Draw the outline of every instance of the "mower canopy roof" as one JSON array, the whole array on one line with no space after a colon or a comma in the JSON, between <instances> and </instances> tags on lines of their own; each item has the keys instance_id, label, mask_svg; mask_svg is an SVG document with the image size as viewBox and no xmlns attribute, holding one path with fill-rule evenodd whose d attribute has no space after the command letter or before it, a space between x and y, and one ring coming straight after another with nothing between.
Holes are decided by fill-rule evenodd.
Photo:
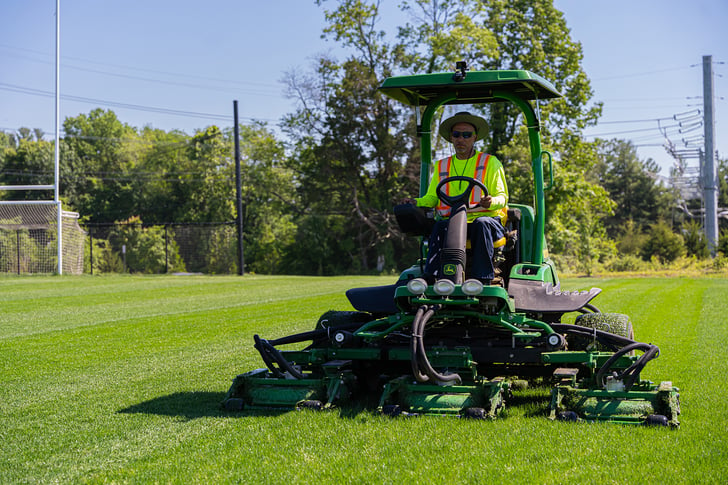
<instances>
[{"instance_id":1,"label":"mower canopy roof","mask_svg":"<svg viewBox=\"0 0 728 485\"><path fill-rule=\"evenodd\" d=\"M384 94L405 104L414 106L427 105L441 97L456 94L456 99L448 101L447 104L474 104L496 102L503 102L502 98L494 95L494 93L507 93L525 100L557 98L562 96L550 82L535 74L525 70L505 70L503 71L463 71L391 77L385 80L379 89Z\"/></svg>"}]
</instances>

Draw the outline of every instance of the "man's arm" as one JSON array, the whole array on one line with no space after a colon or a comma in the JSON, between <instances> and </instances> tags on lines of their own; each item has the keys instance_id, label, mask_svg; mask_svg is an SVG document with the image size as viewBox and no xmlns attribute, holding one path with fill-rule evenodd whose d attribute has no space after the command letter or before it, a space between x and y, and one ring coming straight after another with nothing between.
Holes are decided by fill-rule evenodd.
<instances>
[{"instance_id":1,"label":"man's arm","mask_svg":"<svg viewBox=\"0 0 728 485\"><path fill-rule=\"evenodd\" d=\"M508 192L505 174L502 164L496 157L490 157L488 173L486 175L486 185L488 188L489 196L481 200L481 206L493 210L498 210L507 206L508 200Z\"/></svg>"},{"instance_id":2,"label":"man's arm","mask_svg":"<svg viewBox=\"0 0 728 485\"><path fill-rule=\"evenodd\" d=\"M408 203L421 207L435 207L438 202L438 198L436 194L436 187L439 182L439 178L436 173L433 173L427 192L423 197L415 198L406 197L400 201L404 204Z\"/></svg>"}]
</instances>

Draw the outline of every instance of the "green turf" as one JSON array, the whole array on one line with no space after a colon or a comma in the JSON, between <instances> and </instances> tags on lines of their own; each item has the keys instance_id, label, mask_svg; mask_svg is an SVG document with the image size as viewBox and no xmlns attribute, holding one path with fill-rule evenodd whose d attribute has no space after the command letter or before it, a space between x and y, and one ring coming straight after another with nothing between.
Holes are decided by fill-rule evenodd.
<instances>
[{"instance_id":1,"label":"green turf","mask_svg":"<svg viewBox=\"0 0 728 485\"><path fill-rule=\"evenodd\" d=\"M658 344L663 352L642 374L653 381L670 380L681 389L683 412L679 431L605 424L559 423L545 419L545 392L529 390L512 403L503 418L489 423L430 417L390 419L364 411L300 412L254 415L223 413L217 408L235 374L262 366L252 346L253 333L272 338L312 328L319 314L329 309L350 309L343 293L347 287L391 283L391 278L246 277L12 277L0 279L0 483L414 483L724 483L728 481L728 347L728 280L679 278L575 279L563 281L564 289L601 287L604 291L594 302L601 310L630 314L637 339Z\"/></svg>"}]
</instances>

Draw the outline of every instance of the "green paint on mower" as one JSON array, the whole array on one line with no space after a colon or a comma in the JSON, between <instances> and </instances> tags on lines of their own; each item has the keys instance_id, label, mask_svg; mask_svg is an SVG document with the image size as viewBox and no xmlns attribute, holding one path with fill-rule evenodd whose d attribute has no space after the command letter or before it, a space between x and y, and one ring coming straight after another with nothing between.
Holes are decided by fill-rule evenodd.
<instances>
[{"instance_id":1,"label":"green paint on mower","mask_svg":"<svg viewBox=\"0 0 728 485\"><path fill-rule=\"evenodd\" d=\"M254 346L266 367L237 375L222 404L227 411L312 409L319 410L342 406L366 407L389 416L435 415L495 420L527 380L552 383L550 404L543 416L555 420L679 426L679 390L668 381L657 385L642 379L642 371L660 352L656 346L635 341L632 323L626 315L600 312L591 302L601 291L597 287L586 291L563 291L547 250L544 232L545 214L543 167L547 162L551 178L554 172L551 155L541 149L540 122L531 102L561 97L550 82L528 71L470 71L460 62L455 72L395 77L385 80L380 92L417 109L420 116L421 167L420 196L426 191L431 171L431 128L434 116L443 105L509 102L521 109L528 128L534 183L534 207L510 203L507 224L508 242L494 257L499 280L487 285L469 278L468 255L465 240L448 240L445 246L456 259L442 258L448 269L438 281L427 280L423 272L427 246L421 238L421 260L403 272L392 285L350 289L345 293L355 311L326 311L311 331L270 340L255 336ZM405 205L394 207L401 231L420 238L429 235L434 216L421 208ZM449 227L460 234L470 190L444 200L453 208ZM561 322L564 314L579 312L574 324ZM279 350L280 345L301 344L302 350Z\"/></svg>"}]
</instances>

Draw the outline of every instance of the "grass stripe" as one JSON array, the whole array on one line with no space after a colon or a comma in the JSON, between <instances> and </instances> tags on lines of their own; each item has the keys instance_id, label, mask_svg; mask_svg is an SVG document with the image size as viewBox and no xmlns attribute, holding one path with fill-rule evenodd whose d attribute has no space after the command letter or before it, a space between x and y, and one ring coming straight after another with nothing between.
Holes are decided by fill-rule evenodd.
<instances>
[{"instance_id":1,"label":"grass stripe","mask_svg":"<svg viewBox=\"0 0 728 485\"><path fill-rule=\"evenodd\" d=\"M235 374L263 365L251 345L254 332L272 338L311 329L319 315L329 309L350 309L343 294L348 287L391 283L391 278L245 277L154 277L0 278L0 418L0 483L333 483L496 483L632 483L724 483L728 478L728 455L725 376L728 371L726 309L728 282L719 279L657 278L564 280L564 289L602 287L604 291L594 302L603 310L630 314L639 338L658 344L663 354L643 372L653 380L671 379L683 392L683 426L677 431L621 426L553 423L544 418L545 394L538 390L529 391L535 402L511 406L505 418L491 423L432 418L388 419L364 411L342 410L325 413L297 412L254 416L222 413L217 406Z\"/></svg>"}]
</instances>

